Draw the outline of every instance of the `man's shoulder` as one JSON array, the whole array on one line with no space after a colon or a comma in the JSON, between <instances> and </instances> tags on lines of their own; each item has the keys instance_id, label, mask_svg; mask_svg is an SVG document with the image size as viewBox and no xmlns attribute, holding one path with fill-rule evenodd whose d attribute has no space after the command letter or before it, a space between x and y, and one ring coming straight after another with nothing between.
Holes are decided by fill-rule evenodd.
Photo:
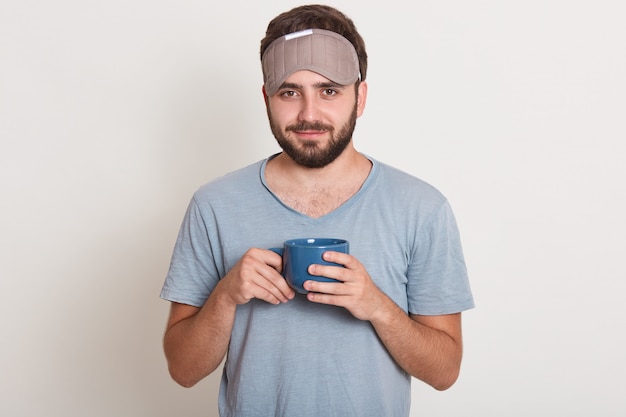
<instances>
[{"instance_id":1,"label":"man's shoulder","mask_svg":"<svg viewBox=\"0 0 626 417\"><path fill-rule=\"evenodd\" d=\"M398 193L405 195L417 195L423 198L428 197L437 200L445 200L443 194L432 184L415 175L404 170L380 161L376 161L380 173L379 177L382 184L385 189L391 192Z\"/></svg>"},{"instance_id":2,"label":"man's shoulder","mask_svg":"<svg viewBox=\"0 0 626 417\"><path fill-rule=\"evenodd\" d=\"M229 192L258 184L260 181L260 170L265 160L261 160L256 162L229 172L210 180L199 187L195 194L197 196L209 195L214 193Z\"/></svg>"}]
</instances>

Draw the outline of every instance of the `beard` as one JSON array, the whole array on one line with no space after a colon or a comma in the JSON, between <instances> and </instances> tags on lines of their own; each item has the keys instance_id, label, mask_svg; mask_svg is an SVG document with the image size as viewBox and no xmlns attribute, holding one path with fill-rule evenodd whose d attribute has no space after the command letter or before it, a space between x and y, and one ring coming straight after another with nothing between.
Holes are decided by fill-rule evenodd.
<instances>
[{"instance_id":1,"label":"beard","mask_svg":"<svg viewBox=\"0 0 626 417\"><path fill-rule=\"evenodd\" d=\"M289 125L285 128L285 132L308 130L322 130L328 132L331 136L326 146L322 146L317 142L305 142L299 146L293 141L274 123L269 106L267 110L271 130L279 145L288 156L298 164L310 168L321 168L327 166L342 154L351 141L353 133L355 129L357 116L357 107L356 104L348 121L335 133L335 127L318 122L307 122L303 121L293 125Z\"/></svg>"}]
</instances>

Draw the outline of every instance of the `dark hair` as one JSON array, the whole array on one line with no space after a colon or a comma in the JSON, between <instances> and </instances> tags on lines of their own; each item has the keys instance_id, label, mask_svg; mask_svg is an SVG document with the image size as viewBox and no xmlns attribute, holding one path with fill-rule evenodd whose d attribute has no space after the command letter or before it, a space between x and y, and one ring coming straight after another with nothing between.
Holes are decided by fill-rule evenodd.
<instances>
[{"instance_id":1,"label":"dark hair","mask_svg":"<svg viewBox=\"0 0 626 417\"><path fill-rule=\"evenodd\" d=\"M260 53L261 57L271 42L284 35L306 29L322 29L331 31L340 34L352 43L358 55L361 81L365 80L367 72L367 55L364 41L358 32L352 20L338 10L329 6L321 5L305 5L290 10L279 15L272 20L268 25L264 39L261 42Z\"/></svg>"}]
</instances>

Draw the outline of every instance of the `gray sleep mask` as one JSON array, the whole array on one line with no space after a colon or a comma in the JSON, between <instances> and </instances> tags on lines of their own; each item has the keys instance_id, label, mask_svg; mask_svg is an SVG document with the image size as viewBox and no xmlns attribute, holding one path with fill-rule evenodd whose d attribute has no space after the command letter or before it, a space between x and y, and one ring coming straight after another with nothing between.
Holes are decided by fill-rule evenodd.
<instances>
[{"instance_id":1,"label":"gray sleep mask","mask_svg":"<svg viewBox=\"0 0 626 417\"><path fill-rule=\"evenodd\" d=\"M320 29L308 29L280 37L271 43L262 56L262 63L265 91L268 96L273 96L288 77L295 72L302 70L309 70L317 73L340 85L350 85L357 81L360 75L358 57L353 45L344 37L334 32Z\"/></svg>"}]
</instances>

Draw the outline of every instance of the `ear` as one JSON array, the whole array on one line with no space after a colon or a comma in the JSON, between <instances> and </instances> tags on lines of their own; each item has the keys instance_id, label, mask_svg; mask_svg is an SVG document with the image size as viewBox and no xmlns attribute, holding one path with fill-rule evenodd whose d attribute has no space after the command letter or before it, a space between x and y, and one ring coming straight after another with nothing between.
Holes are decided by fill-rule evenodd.
<instances>
[{"instance_id":1,"label":"ear","mask_svg":"<svg viewBox=\"0 0 626 417\"><path fill-rule=\"evenodd\" d=\"M362 81L359 85L357 95L357 117L359 117L363 114L365 107L367 96L368 87L366 82Z\"/></svg>"},{"instance_id":2,"label":"ear","mask_svg":"<svg viewBox=\"0 0 626 417\"><path fill-rule=\"evenodd\" d=\"M268 96L265 90L264 84L262 87L262 92L263 96L266 106L268 105Z\"/></svg>"}]
</instances>

